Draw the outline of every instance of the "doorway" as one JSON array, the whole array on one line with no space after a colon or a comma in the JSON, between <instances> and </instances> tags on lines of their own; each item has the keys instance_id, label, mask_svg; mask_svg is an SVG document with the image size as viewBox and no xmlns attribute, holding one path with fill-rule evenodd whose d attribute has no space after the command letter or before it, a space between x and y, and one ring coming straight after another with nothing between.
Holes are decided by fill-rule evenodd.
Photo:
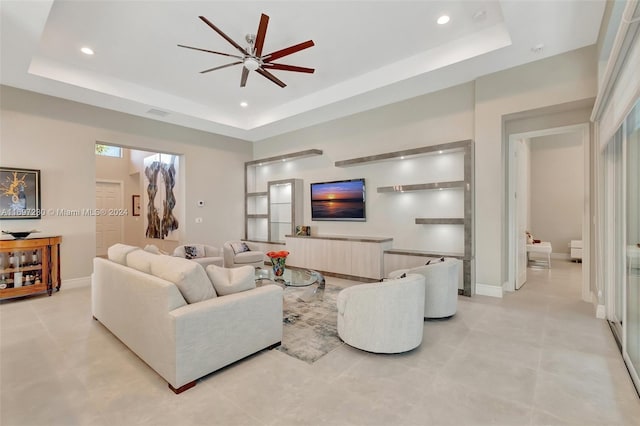
<instances>
[{"instance_id":1,"label":"doorway","mask_svg":"<svg viewBox=\"0 0 640 426\"><path fill-rule=\"evenodd\" d=\"M108 247L122 241L124 233L123 218L124 216L116 214L108 214L123 211L123 182L100 180L96 182L96 256L106 256Z\"/></svg>"},{"instance_id":2,"label":"doorway","mask_svg":"<svg viewBox=\"0 0 640 426\"><path fill-rule=\"evenodd\" d=\"M585 301L591 301L591 294L589 286L589 264L590 230L589 225L590 209L589 196L590 178L589 145L590 135L588 122L581 124L513 134L509 135L507 146L507 211L508 217L507 246L508 264L507 279L503 289L507 291L515 291L523 286L527 279L527 260L525 231L531 226L532 207L529 201L531 185L537 182L532 182L531 171L532 167L530 157L531 139L536 138L551 137L555 135L574 134L582 140L582 161L584 173L583 180L584 193L580 227L583 246L582 263L582 278L581 299ZM554 252L561 251L569 251L564 241L561 247L554 247ZM553 209L553 206L544 206L548 209ZM551 231L546 233L554 235Z\"/></svg>"}]
</instances>

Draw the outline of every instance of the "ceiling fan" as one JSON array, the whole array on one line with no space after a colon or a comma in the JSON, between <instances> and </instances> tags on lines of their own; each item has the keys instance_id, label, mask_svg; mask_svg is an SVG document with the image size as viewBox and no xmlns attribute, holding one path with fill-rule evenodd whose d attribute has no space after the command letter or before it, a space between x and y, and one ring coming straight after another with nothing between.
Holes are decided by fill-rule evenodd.
<instances>
[{"instance_id":1,"label":"ceiling fan","mask_svg":"<svg viewBox=\"0 0 640 426\"><path fill-rule=\"evenodd\" d=\"M201 71L202 74L236 65L243 65L240 84L240 87L245 87L247 80L250 71L254 71L283 88L287 85L268 71L271 70L277 70L310 73L314 73L315 69L303 67L274 63L273 61L308 48L314 46L314 42L310 40L279 50L263 55L262 52L266 34L269 18L266 14L261 14L261 18L259 24L257 34L247 34L245 39L248 44L246 49L241 46L233 40L204 16L198 17L239 51L241 55L236 55L200 48L178 44L181 47L205 52L234 58L238 60L231 63Z\"/></svg>"}]
</instances>

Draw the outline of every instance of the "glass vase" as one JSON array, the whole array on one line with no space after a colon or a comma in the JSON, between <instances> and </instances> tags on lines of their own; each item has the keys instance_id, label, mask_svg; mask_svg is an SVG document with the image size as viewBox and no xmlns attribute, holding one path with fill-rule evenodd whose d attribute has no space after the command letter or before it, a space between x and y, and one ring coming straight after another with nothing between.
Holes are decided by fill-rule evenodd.
<instances>
[{"instance_id":1,"label":"glass vase","mask_svg":"<svg viewBox=\"0 0 640 426\"><path fill-rule=\"evenodd\" d=\"M272 257L271 260L274 275L279 277L283 275L285 268L286 257Z\"/></svg>"}]
</instances>

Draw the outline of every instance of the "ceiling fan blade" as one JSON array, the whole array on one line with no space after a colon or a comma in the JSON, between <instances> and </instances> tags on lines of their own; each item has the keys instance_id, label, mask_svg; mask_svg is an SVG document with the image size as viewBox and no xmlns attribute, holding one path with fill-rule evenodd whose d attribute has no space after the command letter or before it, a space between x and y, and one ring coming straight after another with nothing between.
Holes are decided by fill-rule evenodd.
<instances>
[{"instance_id":1,"label":"ceiling fan blade","mask_svg":"<svg viewBox=\"0 0 640 426\"><path fill-rule=\"evenodd\" d=\"M256 69L256 71L261 75L283 88L287 85L267 71L260 68Z\"/></svg>"},{"instance_id":2,"label":"ceiling fan blade","mask_svg":"<svg viewBox=\"0 0 640 426\"><path fill-rule=\"evenodd\" d=\"M263 66L264 69L271 69L288 71L308 73L314 73L315 69L303 67L272 63L264 63Z\"/></svg>"},{"instance_id":3,"label":"ceiling fan blade","mask_svg":"<svg viewBox=\"0 0 640 426\"><path fill-rule=\"evenodd\" d=\"M314 42L311 40L307 40L309 41L304 42L273 52L262 57L261 59L266 62L270 62L279 58L290 55L297 52L308 48L314 46Z\"/></svg>"},{"instance_id":4,"label":"ceiling fan blade","mask_svg":"<svg viewBox=\"0 0 640 426\"><path fill-rule=\"evenodd\" d=\"M241 59L243 59L243 57L241 56L229 54L221 52L213 51L211 50L194 47L183 45L178 44L177 46L189 49L191 49L206 52L225 56L230 57Z\"/></svg>"},{"instance_id":5,"label":"ceiling fan blade","mask_svg":"<svg viewBox=\"0 0 640 426\"><path fill-rule=\"evenodd\" d=\"M241 61L237 61L239 62L235 62L212 68L199 72L202 74L217 70L232 66L244 63Z\"/></svg>"},{"instance_id":6,"label":"ceiling fan blade","mask_svg":"<svg viewBox=\"0 0 640 426\"><path fill-rule=\"evenodd\" d=\"M245 55L248 55L248 52L234 41L221 30L212 23L205 17L203 16L199 16L199 18L215 31L231 44L238 50Z\"/></svg>"},{"instance_id":7,"label":"ceiling fan blade","mask_svg":"<svg viewBox=\"0 0 640 426\"><path fill-rule=\"evenodd\" d=\"M266 34L269 18L266 14L262 14L261 17L256 37L255 44L255 54L257 57L261 56Z\"/></svg>"},{"instance_id":8,"label":"ceiling fan blade","mask_svg":"<svg viewBox=\"0 0 640 426\"><path fill-rule=\"evenodd\" d=\"M246 85L247 79L249 75L249 70L243 66L242 68L242 72L241 79L240 87L245 87Z\"/></svg>"}]
</instances>

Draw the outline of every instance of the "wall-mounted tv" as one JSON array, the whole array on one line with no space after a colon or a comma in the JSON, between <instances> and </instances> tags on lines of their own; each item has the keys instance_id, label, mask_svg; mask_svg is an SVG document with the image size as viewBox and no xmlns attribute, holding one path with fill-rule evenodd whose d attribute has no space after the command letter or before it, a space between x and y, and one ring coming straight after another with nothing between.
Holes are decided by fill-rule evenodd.
<instances>
[{"instance_id":1,"label":"wall-mounted tv","mask_svg":"<svg viewBox=\"0 0 640 426\"><path fill-rule=\"evenodd\" d=\"M364 178L357 179L328 182L311 183L310 191L311 193L311 217L313 221L366 221L365 196L365 183Z\"/></svg>"}]
</instances>

